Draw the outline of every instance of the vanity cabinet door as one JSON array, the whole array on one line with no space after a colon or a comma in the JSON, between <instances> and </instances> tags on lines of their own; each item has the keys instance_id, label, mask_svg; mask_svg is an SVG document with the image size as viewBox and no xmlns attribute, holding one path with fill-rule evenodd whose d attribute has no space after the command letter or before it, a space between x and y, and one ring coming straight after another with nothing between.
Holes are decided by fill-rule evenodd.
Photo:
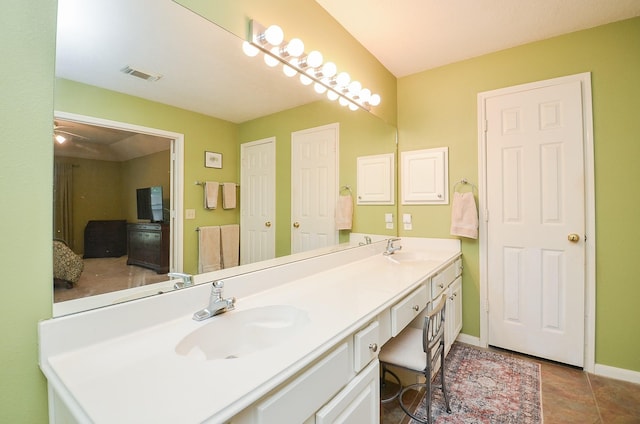
<instances>
[{"instance_id":1,"label":"vanity cabinet door","mask_svg":"<svg viewBox=\"0 0 640 424\"><path fill-rule=\"evenodd\" d=\"M446 352L448 352L451 346L460 332L462 327L462 278L458 277L450 286L447 291L446 322L445 320L446 328L445 342L446 344Z\"/></svg>"},{"instance_id":2,"label":"vanity cabinet door","mask_svg":"<svg viewBox=\"0 0 640 424\"><path fill-rule=\"evenodd\" d=\"M336 396L316 414L316 424L379 424L380 420L379 401L379 362L376 360L370 364L358 375Z\"/></svg>"},{"instance_id":3,"label":"vanity cabinet door","mask_svg":"<svg viewBox=\"0 0 640 424\"><path fill-rule=\"evenodd\" d=\"M445 269L441 271L432 278L431 287L431 298L437 302L438 298L444 291L451 282L456 278L459 268L456 262L449 264Z\"/></svg>"}]
</instances>

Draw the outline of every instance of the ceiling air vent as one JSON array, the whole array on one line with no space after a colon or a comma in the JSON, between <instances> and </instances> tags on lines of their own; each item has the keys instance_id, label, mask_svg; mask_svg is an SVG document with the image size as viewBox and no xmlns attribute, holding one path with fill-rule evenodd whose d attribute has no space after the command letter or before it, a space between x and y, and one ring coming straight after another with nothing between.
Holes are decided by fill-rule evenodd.
<instances>
[{"instance_id":1,"label":"ceiling air vent","mask_svg":"<svg viewBox=\"0 0 640 424\"><path fill-rule=\"evenodd\" d=\"M121 69L121 71L126 74L152 82L154 82L162 78L162 75L154 75L143 72L137 69L128 66L125 67Z\"/></svg>"}]
</instances>

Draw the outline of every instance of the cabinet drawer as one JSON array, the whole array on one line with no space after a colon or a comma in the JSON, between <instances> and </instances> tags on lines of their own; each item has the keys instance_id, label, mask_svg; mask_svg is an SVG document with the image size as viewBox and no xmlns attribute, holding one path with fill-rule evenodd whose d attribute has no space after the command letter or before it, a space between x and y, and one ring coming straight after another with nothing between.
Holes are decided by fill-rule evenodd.
<instances>
[{"instance_id":1,"label":"cabinet drawer","mask_svg":"<svg viewBox=\"0 0 640 424\"><path fill-rule=\"evenodd\" d=\"M376 361L369 365L366 369L352 380L347 386L316 414L315 424L332 424L336 423L353 424L376 424L380 421L379 398L379 363Z\"/></svg>"},{"instance_id":2,"label":"cabinet drawer","mask_svg":"<svg viewBox=\"0 0 640 424\"><path fill-rule=\"evenodd\" d=\"M308 418L348 383L350 376L350 364L347 344L345 343L336 349L289 384L265 401L259 404L257 408L257 422L263 424L294 422L300 423Z\"/></svg>"},{"instance_id":3,"label":"cabinet drawer","mask_svg":"<svg viewBox=\"0 0 640 424\"><path fill-rule=\"evenodd\" d=\"M428 301L427 286L423 284L406 297L391 308L391 335L394 337L402 331L425 307Z\"/></svg>"},{"instance_id":4,"label":"cabinet drawer","mask_svg":"<svg viewBox=\"0 0 640 424\"><path fill-rule=\"evenodd\" d=\"M433 277L431 283L431 298L436 299L444 290L456 277L457 272L459 268L454 261L454 263L452 263L443 270Z\"/></svg>"},{"instance_id":5,"label":"cabinet drawer","mask_svg":"<svg viewBox=\"0 0 640 424\"><path fill-rule=\"evenodd\" d=\"M376 321L354 335L354 366L355 372L359 372L372 360L377 357L380 344L379 335L379 323Z\"/></svg>"}]
</instances>

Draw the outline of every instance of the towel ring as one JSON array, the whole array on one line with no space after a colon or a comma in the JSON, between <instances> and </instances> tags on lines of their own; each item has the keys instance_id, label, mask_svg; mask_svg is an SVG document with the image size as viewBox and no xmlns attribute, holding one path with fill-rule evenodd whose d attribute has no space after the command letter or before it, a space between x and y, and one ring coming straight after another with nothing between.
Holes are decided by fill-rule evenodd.
<instances>
[{"instance_id":1,"label":"towel ring","mask_svg":"<svg viewBox=\"0 0 640 424\"><path fill-rule=\"evenodd\" d=\"M474 188L477 192L478 191L477 186L474 184L469 182L466 178L462 178L460 181L456 182L454 186L453 191L456 192L458 185L469 185L472 187L472 191Z\"/></svg>"},{"instance_id":2,"label":"towel ring","mask_svg":"<svg viewBox=\"0 0 640 424\"><path fill-rule=\"evenodd\" d=\"M351 195L353 194L352 191L351 187L349 185L345 185L340 188L340 191L341 195L344 191L348 191Z\"/></svg>"}]
</instances>

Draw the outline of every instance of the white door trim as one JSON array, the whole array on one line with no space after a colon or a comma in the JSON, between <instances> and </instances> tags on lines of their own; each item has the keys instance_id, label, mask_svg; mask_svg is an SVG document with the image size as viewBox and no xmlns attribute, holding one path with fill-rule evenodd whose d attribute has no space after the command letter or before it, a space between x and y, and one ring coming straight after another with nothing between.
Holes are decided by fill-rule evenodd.
<instances>
[{"instance_id":1,"label":"white door trim","mask_svg":"<svg viewBox=\"0 0 640 424\"><path fill-rule=\"evenodd\" d=\"M171 271L183 271L183 199L184 177L184 134L178 133L127 123L109 120L95 117L59 111L54 111L55 118L93 125L150 135L167 138L173 140L173 155L170 184L171 198L170 213L171 221L171 246L169 267Z\"/></svg>"},{"instance_id":2,"label":"white door trim","mask_svg":"<svg viewBox=\"0 0 640 424\"><path fill-rule=\"evenodd\" d=\"M486 114L485 105L488 98L577 81L581 82L582 91L584 148L585 198L585 223L586 227L585 256L586 261L585 268L585 346L584 369L588 372L594 372L595 364L595 312L596 308L595 259L596 238L595 229L595 200L593 124L591 86L591 74L588 72L479 93L477 97L478 119L478 158L479 180L479 206L480 216L479 229L480 233L479 242L480 290L480 346L487 347L488 343L488 266L487 209L486 186L487 182L486 157Z\"/></svg>"}]
</instances>

